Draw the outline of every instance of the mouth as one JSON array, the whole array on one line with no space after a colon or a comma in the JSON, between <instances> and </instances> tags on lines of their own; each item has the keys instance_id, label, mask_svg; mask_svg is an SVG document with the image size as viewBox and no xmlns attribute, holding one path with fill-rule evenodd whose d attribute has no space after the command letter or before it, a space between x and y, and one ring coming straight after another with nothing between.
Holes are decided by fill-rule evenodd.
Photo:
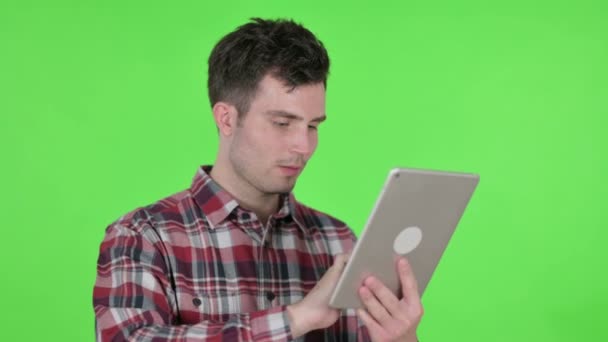
<instances>
[{"instance_id":1,"label":"mouth","mask_svg":"<svg viewBox=\"0 0 608 342\"><path fill-rule=\"evenodd\" d=\"M299 174L301 171L303 167L302 166L294 165L279 165L279 169L285 174L289 176L293 176Z\"/></svg>"}]
</instances>

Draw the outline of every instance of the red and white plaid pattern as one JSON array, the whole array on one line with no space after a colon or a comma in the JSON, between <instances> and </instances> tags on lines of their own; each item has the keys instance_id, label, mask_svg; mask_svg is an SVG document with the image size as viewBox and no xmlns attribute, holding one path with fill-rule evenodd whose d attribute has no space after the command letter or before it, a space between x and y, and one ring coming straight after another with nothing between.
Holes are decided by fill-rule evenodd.
<instances>
[{"instance_id":1,"label":"red and white plaid pattern","mask_svg":"<svg viewBox=\"0 0 608 342\"><path fill-rule=\"evenodd\" d=\"M282 208L269 219L268 227L263 227L253 213L239 206L234 198L209 177L210 166L202 166L195 176L190 188L148 206L132 211L109 226L101 246L93 297L98 341L285 341L292 340L285 307L300 300L310 291L333 262L334 255L352 250L356 237L342 221L298 203L292 194L282 196ZM329 328L311 332L298 340L307 341L368 341L368 334L352 310L345 310L338 321Z\"/></svg>"}]
</instances>

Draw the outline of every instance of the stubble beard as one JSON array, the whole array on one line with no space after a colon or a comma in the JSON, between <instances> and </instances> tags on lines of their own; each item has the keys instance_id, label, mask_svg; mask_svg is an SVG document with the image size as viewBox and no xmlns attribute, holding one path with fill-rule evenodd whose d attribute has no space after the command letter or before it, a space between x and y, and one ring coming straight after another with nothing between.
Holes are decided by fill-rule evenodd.
<instances>
[{"instance_id":1,"label":"stubble beard","mask_svg":"<svg viewBox=\"0 0 608 342\"><path fill-rule=\"evenodd\" d=\"M235 174L239 179L264 195L284 195L290 193L293 189L297 180L297 176L289 177L284 178L292 178L293 180L284 181L281 176L277 176L276 174L262 174L263 171L257 167L254 162L248 160L241 154L247 154L247 151L239 150L236 149L231 151L229 159ZM274 172L274 168L267 171Z\"/></svg>"}]
</instances>

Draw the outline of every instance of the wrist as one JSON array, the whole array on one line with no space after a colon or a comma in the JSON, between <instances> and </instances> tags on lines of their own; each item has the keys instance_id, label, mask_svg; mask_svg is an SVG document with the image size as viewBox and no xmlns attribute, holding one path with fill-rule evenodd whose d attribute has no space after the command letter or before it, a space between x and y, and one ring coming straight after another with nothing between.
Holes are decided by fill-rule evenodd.
<instances>
[{"instance_id":1,"label":"wrist","mask_svg":"<svg viewBox=\"0 0 608 342\"><path fill-rule=\"evenodd\" d=\"M312 329L305 326L306 320L302 318L304 317L301 312L301 309L296 302L296 304L287 305L286 307L292 338L295 339L305 334Z\"/></svg>"}]
</instances>

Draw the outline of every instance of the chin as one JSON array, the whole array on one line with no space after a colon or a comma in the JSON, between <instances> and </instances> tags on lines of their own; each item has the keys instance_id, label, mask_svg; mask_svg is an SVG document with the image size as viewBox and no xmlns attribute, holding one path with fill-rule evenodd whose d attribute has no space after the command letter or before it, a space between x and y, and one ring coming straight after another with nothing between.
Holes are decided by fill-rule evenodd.
<instances>
[{"instance_id":1,"label":"chin","mask_svg":"<svg viewBox=\"0 0 608 342\"><path fill-rule=\"evenodd\" d=\"M295 186L290 186L292 187L287 187L279 189L276 192L276 193L281 194L286 194L291 193Z\"/></svg>"},{"instance_id":2,"label":"chin","mask_svg":"<svg viewBox=\"0 0 608 342\"><path fill-rule=\"evenodd\" d=\"M295 187L295 183L293 184L284 186L270 187L269 191L270 193L281 194L287 194L291 192L294 188Z\"/></svg>"}]
</instances>

